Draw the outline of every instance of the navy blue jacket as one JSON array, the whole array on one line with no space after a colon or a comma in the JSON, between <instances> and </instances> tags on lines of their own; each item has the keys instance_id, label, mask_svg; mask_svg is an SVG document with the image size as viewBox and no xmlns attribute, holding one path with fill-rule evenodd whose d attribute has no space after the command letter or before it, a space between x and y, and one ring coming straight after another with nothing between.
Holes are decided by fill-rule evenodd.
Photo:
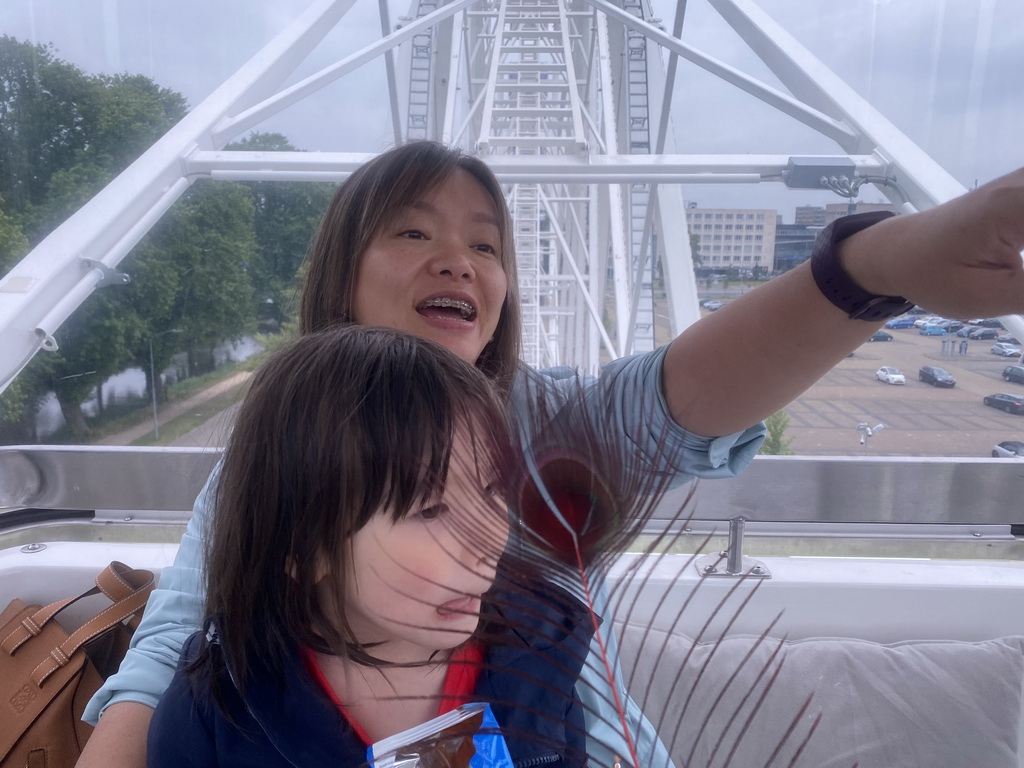
<instances>
[{"instance_id":1,"label":"navy blue jacket","mask_svg":"<svg viewBox=\"0 0 1024 768\"><path fill-rule=\"evenodd\" d=\"M206 641L204 633L195 633L186 644L178 671L156 710L149 730L147 768L307 768L356 768L367 764L365 746L307 673L297 648L287 661L286 687L267 677L251 676L247 699L243 702L231 684L220 686L231 720L214 704L211 689L196 690L198 683L183 674L181 665L194 658ZM497 642L489 643L472 700L489 702L504 735L516 768L584 768L586 764L586 736L583 710L574 688L592 636L591 620L580 603L563 592L555 594L546 586L543 594L497 591L500 597L484 610ZM224 665L223 657L214 643L214 663Z\"/></svg>"}]
</instances>

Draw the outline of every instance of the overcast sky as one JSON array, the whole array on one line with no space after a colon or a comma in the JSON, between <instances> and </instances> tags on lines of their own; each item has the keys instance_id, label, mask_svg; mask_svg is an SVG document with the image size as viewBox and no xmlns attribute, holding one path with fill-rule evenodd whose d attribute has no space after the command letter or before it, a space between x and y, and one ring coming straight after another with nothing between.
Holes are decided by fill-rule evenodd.
<instances>
[{"instance_id":1,"label":"overcast sky","mask_svg":"<svg viewBox=\"0 0 1024 768\"><path fill-rule=\"evenodd\" d=\"M1024 0L759 0L760 6L968 188L1024 164ZM310 4L305 0L0 0L0 33L57 47L57 55L92 73L140 73L184 94L193 107ZM839 151L830 141L685 62L680 68L674 125L678 151L702 153L762 153L825 154ZM281 132L300 148L376 152L391 144L383 65L374 63L317 94L315 103L299 105L260 127ZM773 85L776 80L704 0L689 0L683 40ZM832 194L784 193L776 183L753 187L689 187L685 195L703 206L777 207L791 216L792 205L842 201ZM381 33L376 1L357 0L351 12L296 75L301 77L368 43ZM670 30L675 11L672 0L657 0L654 7ZM879 195L867 186L861 199L878 200ZM406 11L395 3L393 15Z\"/></svg>"}]
</instances>

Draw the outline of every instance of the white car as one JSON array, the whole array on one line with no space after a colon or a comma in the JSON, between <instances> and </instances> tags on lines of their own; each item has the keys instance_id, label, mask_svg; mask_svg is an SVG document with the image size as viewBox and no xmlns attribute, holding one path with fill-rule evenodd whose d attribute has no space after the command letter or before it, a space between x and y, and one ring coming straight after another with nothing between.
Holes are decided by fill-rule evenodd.
<instances>
[{"instance_id":1,"label":"white car","mask_svg":"<svg viewBox=\"0 0 1024 768\"><path fill-rule=\"evenodd\" d=\"M901 385L906 383L905 375L896 367L882 366L876 373L876 379L891 384L897 384Z\"/></svg>"},{"instance_id":2,"label":"white car","mask_svg":"<svg viewBox=\"0 0 1024 768\"><path fill-rule=\"evenodd\" d=\"M1021 348L1005 342L997 342L991 346L991 352L995 354L1007 357L1018 356L1022 354Z\"/></svg>"},{"instance_id":3,"label":"white car","mask_svg":"<svg viewBox=\"0 0 1024 768\"><path fill-rule=\"evenodd\" d=\"M1009 440L1000 443L994 446L991 453L992 457L1024 459L1024 442Z\"/></svg>"},{"instance_id":4,"label":"white car","mask_svg":"<svg viewBox=\"0 0 1024 768\"><path fill-rule=\"evenodd\" d=\"M939 316L924 316L914 320L914 326L920 329L926 325L933 324L945 319Z\"/></svg>"}]
</instances>

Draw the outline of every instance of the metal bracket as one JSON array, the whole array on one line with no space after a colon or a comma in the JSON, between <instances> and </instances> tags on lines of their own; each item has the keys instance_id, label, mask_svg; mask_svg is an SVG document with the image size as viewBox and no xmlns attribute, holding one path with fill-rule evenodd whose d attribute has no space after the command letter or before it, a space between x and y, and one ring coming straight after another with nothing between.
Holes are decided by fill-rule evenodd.
<instances>
[{"instance_id":1,"label":"metal bracket","mask_svg":"<svg viewBox=\"0 0 1024 768\"><path fill-rule=\"evenodd\" d=\"M721 577L771 579L771 573L763 562L743 555L742 546L745 518L736 517L729 520L728 549L696 558L694 563L700 577Z\"/></svg>"},{"instance_id":2,"label":"metal bracket","mask_svg":"<svg viewBox=\"0 0 1024 768\"><path fill-rule=\"evenodd\" d=\"M130 283L131 279L129 275L116 270L99 261L82 256L81 260L84 268L89 269L99 269L103 274L101 280L97 283L96 287L102 287L110 285L125 285Z\"/></svg>"}]
</instances>

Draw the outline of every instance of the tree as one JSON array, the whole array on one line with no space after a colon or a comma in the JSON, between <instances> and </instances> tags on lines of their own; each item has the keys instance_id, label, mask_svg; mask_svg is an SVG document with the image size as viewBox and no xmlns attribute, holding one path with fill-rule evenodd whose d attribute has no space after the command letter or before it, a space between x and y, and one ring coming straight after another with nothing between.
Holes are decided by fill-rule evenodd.
<instances>
[{"instance_id":1,"label":"tree","mask_svg":"<svg viewBox=\"0 0 1024 768\"><path fill-rule=\"evenodd\" d=\"M117 172L123 170L185 116L188 110L186 99L175 91L161 87L149 78L139 75L98 76L97 81L102 84L102 108L97 117L94 133L90 138L90 151L110 158L109 168Z\"/></svg>"},{"instance_id":2,"label":"tree","mask_svg":"<svg viewBox=\"0 0 1024 768\"><path fill-rule=\"evenodd\" d=\"M41 399L37 394L38 389L27 375L12 382L0 396L0 442L16 443L35 442L34 421ZM28 241L15 217L7 214L4 199L0 196L0 275L5 274L29 249Z\"/></svg>"},{"instance_id":3,"label":"tree","mask_svg":"<svg viewBox=\"0 0 1024 768\"><path fill-rule=\"evenodd\" d=\"M304 259L311 238L336 187L334 184L298 182L243 182L253 195L253 225L259 256L251 261L249 273L253 284L257 316L262 320L272 320L276 325L284 322L286 313L283 308L288 306L296 292L295 276ZM228 150L298 151L282 134L257 132L229 145Z\"/></svg>"},{"instance_id":4,"label":"tree","mask_svg":"<svg viewBox=\"0 0 1024 768\"><path fill-rule=\"evenodd\" d=\"M186 113L185 98L140 76L93 77L54 57L52 49L4 37L0 39L0 169L0 187L31 246L82 205ZM120 286L100 289L63 324L58 334L59 351L39 356L19 379L18 394L5 400L7 421L23 422L29 409L51 388L56 394L72 434L81 441L88 432L79 406L101 380L123 369L150 331L149 313L162 306L160 301L131 303L132 294ZM147 291L146 280L134 284L136 291Z\"/></svg>"},{"instance_id":5,"label":"tree","mask_svg":"<svg viewBox=\"0 0 1024 768\"><path fill-rule=\"evenodd\" d=\"M55 58L53 47L20 42L9 36L0 38L0 193L14 210L21 212L44 201L51 176L57 171L71 166L76 153L88 146L89 136L98 111L95 95L98 84L73 65Z\"/></svg>"},{"instance_id":6,"label":"tree","mask_svg":"<svg viewBox=\"0 0 1024 768\"><path fill-rule=\"evenodd\" d=\"M190 188L124 260L120 268L133 278L129 285L100 288L66 320L56 335L60 350L36 357L1 404L3 420L21 425L30 423L40 399L53 390L75 440L84 440L89 432L80 406L101 381L131 365L142 367L149 379L151 341L154 368L163 369L177 350L186 347L191 371L200 355L222 341L250 333L258 315L282 324L309 241L333 191L333 184L199 182ZM184 97L139 75L90 76L56 57L53 49L1 37L0 42L0 197L0 267L8 266L99 191L187 113ZM232 146L238 149L295 150L283 135L255 133ZM160 380L149 383L158 398L163 398Z\"/></svg>"},{"instance_id":7,"label":"tree","mask_svg":"<svg viewBox=\"0 0 1024 768\"><path fill-rule=\"evenodd\" d=\"M4 199L0 195L0 274L4 274L22 257L28 252L29 248L28 240L16 218L8 214Z\"/></svg>"},{"instance_id":8,"label":"tree","mask_svg":"<svg viewBox=\"0 0 1024 768\"><path fill-rule=\"evenodd\" d=\"M80 130L88 136L85 144L65 154L62 167L49 168L43 195L26 207L32 241L36 243L95 195L98 191L123 170L186 114L187 106L183 97L175 92L161 88L147 78L139 76L89 77L82 75L80 100L83 111L91 116L88 120L83 119Z\"/></svg>"},{"instance_id":9,"label":"tree","mask_svg":"<svg viewBox=\"0 0 1024 768\"><path fill-rule=\"evenodd\" d=\"M227 338L236 338L252 326L254 301L250 269L258 254L252 223L253 211L250 195L243 185L223 182L199 181L177 210L177 229L174 233L176 255L173 260L186 267L182 274L182 283L173 308L175 324L185 332L184 339L192 345L209 345Z\"/></svg>"},{"instance_id":10,"label":"tree","mask_svg":"<svg viewBox=\"0 0 1024 768\"><path fill-rule=\"evenodd\" d=\"M689 233L690 240L691 254L694 268L704 266L702 254L700 252L700 235L692 232Z\"/></svg>"},{"instance_id":11,"label":"tree","mask_svg":"<svg viewBox=\"0 0 1024 768\"><path fill-rule=\"evenodd\" d=\"M794 438L785 438L785 433L790 423L790 419L783 409L764 419L767 430L767 436L758 453L768 455L792 455L793 451L789 447Z\"/></svg>"}]
</instances>

